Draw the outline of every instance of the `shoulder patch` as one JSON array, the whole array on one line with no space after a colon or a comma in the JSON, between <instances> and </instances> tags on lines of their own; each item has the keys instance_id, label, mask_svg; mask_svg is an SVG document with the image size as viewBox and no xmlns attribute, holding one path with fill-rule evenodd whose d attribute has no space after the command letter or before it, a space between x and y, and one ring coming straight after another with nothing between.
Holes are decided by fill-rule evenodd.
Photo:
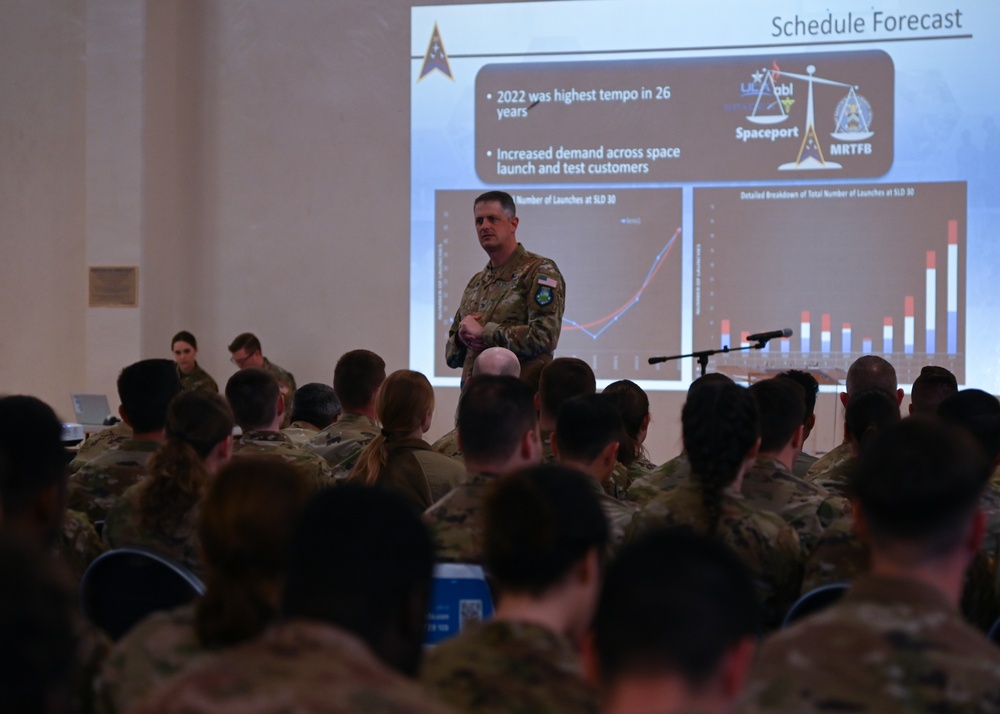
<instances>
[{"instance_id":1,"label":"shoulder patch","mask_svg":"<svg viewBox=\"0 0 1000 714\"><path fill-rule=\"evenodd\" d=\"M551 303L553 299L552 288L546 285L541 285L538 289L534 297L537 304L541 306L545 306Z\"/></svg>"}]
</instances>

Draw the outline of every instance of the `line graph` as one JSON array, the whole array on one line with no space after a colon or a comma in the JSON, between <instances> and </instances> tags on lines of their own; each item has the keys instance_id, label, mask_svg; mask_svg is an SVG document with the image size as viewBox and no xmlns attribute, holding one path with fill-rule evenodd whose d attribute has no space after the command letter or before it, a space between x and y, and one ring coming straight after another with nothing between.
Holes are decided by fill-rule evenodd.
<instances>
[{"instance_id":1,"label":"line graph","mask_svg":"<svg viewBox=\"0 0 1000 714\"><path fill-rule=\"evenodd\" d=\"M570 326L564 327L564 331L580 330L585 334L596 340L623 315L639 302L643 293L662 266L668 254L681 234L681 227L678 227L666 244L657 255L643 283L630 300L615 311L601 318L585 324L580 324L568 318L564 317L562 321ZM603 325L598 331L592 332L590 328L598 325Z\"/></svg>"}]
</instances>

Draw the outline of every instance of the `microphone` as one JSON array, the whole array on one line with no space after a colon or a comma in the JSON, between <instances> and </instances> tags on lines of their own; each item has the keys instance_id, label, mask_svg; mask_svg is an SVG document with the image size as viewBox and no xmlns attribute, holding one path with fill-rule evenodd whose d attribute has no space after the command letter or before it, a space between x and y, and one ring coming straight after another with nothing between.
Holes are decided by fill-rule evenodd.
<instances>
[{"instance_id":1,"label":"microphone","mask_svg":"<svg viewBox=\"0 0 1000 714\"><path fill-rule=\"evenodd\" d=\"M787 337L791 337L793 334L793 330L789 328L784 328L786 329L759 333L749 335L747 339L748 341L757 342L766 342L772 339Z\"/></svg>"}]
</instances>

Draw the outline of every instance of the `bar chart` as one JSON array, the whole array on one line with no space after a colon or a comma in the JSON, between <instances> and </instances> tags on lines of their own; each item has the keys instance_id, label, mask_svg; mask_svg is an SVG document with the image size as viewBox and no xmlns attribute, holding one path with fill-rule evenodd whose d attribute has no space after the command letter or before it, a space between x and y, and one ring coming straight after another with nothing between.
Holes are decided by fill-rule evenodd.
<instances>
[{"instance_id":1,"label":"bar chart","mask_svg":"<svg viewBox=\"0 0 1000 714\"><path fill-rule=\"evenodd\" d=\"M798 367L844 370L861 354L881 354L896 366L900 383L911 383L926 363L948 367L962 382L965 368L964 329L966 184L960 182L941 183L813 186L772 192L765 189L707 188L694 191L696 264L694 285L696 310L693 322L693 348L746 346L751 332L791 327L794 337L776 340L765 349L718 355L713 368L758 370Z\"/></svg>"}]
</instances>

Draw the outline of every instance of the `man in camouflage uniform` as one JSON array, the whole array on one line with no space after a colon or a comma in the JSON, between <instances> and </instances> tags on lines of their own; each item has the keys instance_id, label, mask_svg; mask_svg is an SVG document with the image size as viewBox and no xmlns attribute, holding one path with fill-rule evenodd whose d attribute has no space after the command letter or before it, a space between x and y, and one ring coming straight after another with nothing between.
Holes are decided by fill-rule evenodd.
<instances>
[{"instance_id":1,"label":"man in camouflage uniform","mask_svg":"<svg viewBox=\"0 0 1000 714\"><path fill-rule=\"evenodd\" d=\"M751 675L742 712L834 711L956 711L985 712L1000 711L1000 650L962 620L958 607L964 571L973 558L982 535L982 518L975 509L990 467L967 435L929 421L905 420L882 431L863 455L851 484L872 551L872 573L855 581L844 598L825 610L799 622L764 643Z\"/></svg>"},{"instance_id":2,"label":"man in camouflage uniform","mask_svg":"<svg viewBox=\"0 0 1000 714\"><path fill-rule=\"evenodd\" d=\"M614 554L623 542L625 530L635 514L635 507L612 497L605 492L603 484L611 478L613 470L618 463L617 456L624 427L620 415L608 398L597 394L577 396L565 402L559 412L556 431L552 435L552 446L558 463L586 474L590 477L588 482L596 493L609 526L608 550L610 555Z\"/></svg>"},{"instance_id":3,"label":"man in camouflage uniform","mask_svg":"<svg viewBox=\"0 0 1000 714\"><path fill-rule=\"evenodd\" d=\"M278 458L299 468L308 476L315 488L319 489L334 485L333 473L325 460L313 453L295 445L290 438L278 430L284 416L284 404L277 380L265 369L247 368L234 373L228 381L225 390L225 396L232 409L235 420L242 430L241 436L233 443L233 458L258 457Z\"/></svg>"},{"instance_id":4,"label":"man in camouflage uniform","mask_svg":"<svg viewBox=\"0 0 1000 714\"><path fill-rule=\"evenodd\" d=\"M501 347L490 347L483 351L476 360L473 367L473 376L486 375L520 377L520 363L516 355L508 349ZM462 454L458 444L457 427L436 441L432 446L434 450L445 455L458 460L462 460Z\"/></svg>"},{"instance_id":5,"label":"man in camouflage uniform","mask_svg":"<svg viewBox=\"0 0 1000 714\"><path fill-rule=\"evenodd\" d=\"M319 383L309 383L296 390L293 402L293 412L290 418L291 422L282 432L298 445L303 445L318 434L323 429L334 423L342 412L342 406L331 386Z\"/></svg>"},{"instance_id":6,"label":"man in camouflage uniform","mask_svg":"<svg viewBox=\"0 0 1000 714\"><path fill-rule=\"evenodd\" d=\"M856 360L849 368L846 383L846 392L840 394L840 400L845 412L852 395L873 389L879 389L894 396L898 405L902 402L904 394L902 389L898 388L896 375L894 367L884 359L876 355L864 355ZM843 463L852 457L851 446L845 433L844 441L821 457L809 468L804 480L812 482L831 477L827 472L843 468Z\"/></svg>"},{"instance_id":7,"label":"man in camouflage uniform","mask_svg":"<svg viewBox=\"0 0 1000 714\"><path fill-rule=\"evenodd\" d=\"M803 390L795 381L781 377L756 382L748 388L758 406L761 428L761 441L757 458L752 468L744 476L741 491L748 505L778 515L798 531L805 552L809 552L815 545L825 527L850 509L849 503L842 496L832 496L820 487L810 484L795 476L791 469L796 455L801 449L804 436L803 416L805 409Z\"/></svg>"},{"instance_id":8,"label":"man in camouflage uniform","mask_svg":"<svg viewBox=\"0 0 1000 714\"><path fill-rule=\"evenodd\" d=\"M380 433L381 428L377 421L375 402L382 383L385 379L385 362L380 356L368 350L354 350L341 355L334 370L333 390L341 403L343 411L339 419L322 430L307 442L306 448L326 460L338 481L347 478L365 446Z\"/></svg>"},{"instance_id":9,"label":"man in camouflage uniform","mask_svg":"<svg viewBox=\"0 0 1000 714\"><path fill-rule=\"evenodd\" d=\"M134 434L131 428L125 421L120 421L113 426L91 434L78 447L68 468L70 473L74 473L87 463L106 451L119 445Z\"/></svg>"},{"instance_id":10,"label":"man in camouflage uniform","mask_svg":"<svg viewBox=\"0 0 1000 714\"><path fill-rule=\"evenodd\" d=\"M802 443L806 443L816 423L815 406L819 390L819 384L813 375L806 371L800 370L789 370L778 374L779 377L788 379L798 384L803 390L805 402L805 416L803 420L803 430ZM792 471L796 477L803 479L818 458L800 449L792 465Z\"/></svg>"},{"instance_id":11,"label":"man in camouflage uniform","mask_svg":"<svg viewBox=\"0 0 1000 714\"><path fill-rule=\"evenodd\" d=\"M181 391L174 363L163 359L151 359L138 362L123 369L118 378L117 385L121 405L120 416L132 427L133 435L118 446L98 456L85 465L70 478L68 508L86 513L93 522L104 520L108 509L117 497L146 475L146 464L164 440L167 408L172 398Z\"/></svg>"},{"instance_id":12,"label":"man in camouflage uniform","mask_svg":"<svg viewBox=\"0 0 1000 714\"><path fill-rule=\"evenodd\" d=\"M590 476L556 465L543 465L516 472L498 480L484 504L485 565L496 581L500 593L495 616L491 621L464 629L458 636L437 645L426 658L420 677L425 687L443 701L468 714L499 714L508 712L565 713L592 713L597 711L596 691L584 683L578 651L594 612L600 580L602 554L607 546L608 527ZM525 512L544 516L526 519Z\"/></svg>"},{"instance_id":13,"label":"man in camouflage uniform","mask_svg":"<svg viewBox=\"0 0 1000 714\"><path fill-rule=\"evenodd\" d=\"M442 562L481 563L483 547L481 513L484 496L496 479L523 467L539 463L541 456L537 420L530 388L514 377L479 376L469 380L459 407L459 439L468 473L466 481L429 508L424 515L437 545L437 559Z\"/></svg>"},{"instance_id":14,"label":"man in camouflage uniform","mask_svg":"<svg viewBox=\"0 0 1000 714\"><path fill-rule=\"evenodd\" d=\"M283 426L287 424L293 409L293 402L296 385L294 377L291 373L264 357L259 339L252 333L247 332L239 335L227 346L231 354L231 360L239 369L252 368L264 369L272 375L278 383L285 407Z\"/></svg>"},{"instance_id":15,"label":"man in camouflage uniform","mask_svg":"<svg viewBox=\"0 0 1000 714\"><path fill-rule=\"evenodd\" d=\"M468 283L450 329L446 349L447 364L453 368L462 368L462 384L472 376L472 368L479 354L489 347L498 346L508 348L518 356L523 372L534 372L551 360L559 338L565 303L565 286L563 278L553 261L526 251L516 238L518 222L514 201L510 195L501 191L491 191L478 196L474 203L474 215L479 243L489 257L487 266Z\"/></svg>"},{"instance_id":16,"label":"man in camouflage uniform","mask_svg":"<svg viewBox=\"0 0 1000 714\"><path fill-rule=\"evenodd\" d=\"M280 622L253 641L221 653L216 659L188 670L163 685L152 698L135 710L141 714L210 714L226 712L325 714L443 714L450 710L437 703L408 678L414 676L419 665L433 561L432 541L409 505L400 496L380 490L347 486L322 492L306 508L292 541Z\"/></svg>"}]
</instances>

